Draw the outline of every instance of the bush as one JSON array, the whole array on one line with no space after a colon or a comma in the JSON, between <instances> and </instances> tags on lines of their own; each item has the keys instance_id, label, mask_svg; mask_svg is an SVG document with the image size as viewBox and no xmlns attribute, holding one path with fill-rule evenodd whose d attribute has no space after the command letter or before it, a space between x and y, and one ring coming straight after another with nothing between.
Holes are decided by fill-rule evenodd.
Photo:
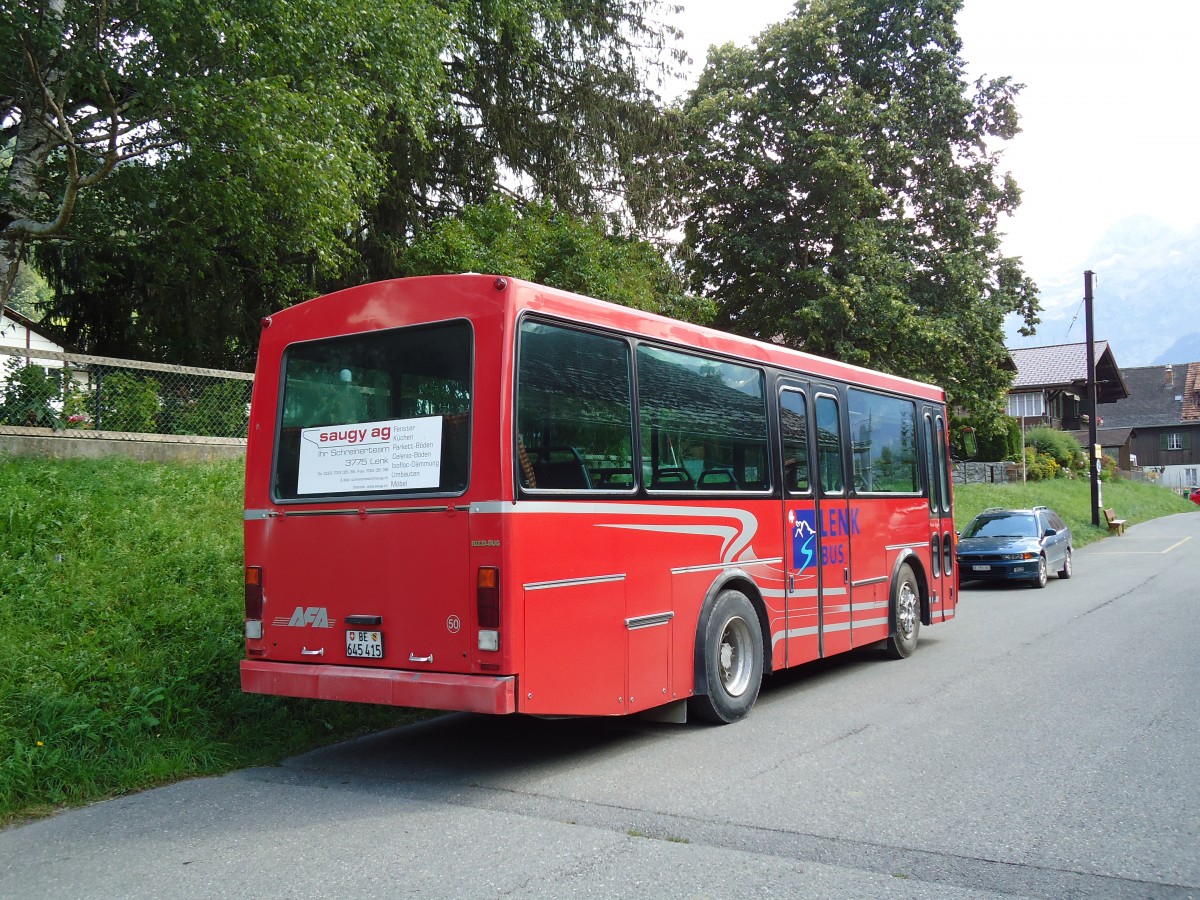
<instances>
[{"instance_id":1,"label":"bush","mask_svg":"<svg viewBox=\"0 0 1200 900\"><path fill-rule=\"evenodd\" d=\"M121 371L103 375L97 384L96 390L98 394L96 427L102 430L151 433L158 431L156 421L160 406L158 394L159 387L156 379Z\"/></svg>"},{"instance_id":2,"label":"bush","mask_svg":"<svg viewBox=\"0 0 1200 900\"><path fill-rule=\"evenodd\" d=\"M1025 433L1025 448L1033 448L1038 454L1050 457L1065 477L1077 470L1086 466L1086 462L1082 447L1071 434L1044 426L1038 426Z\"/></svg>"},{"instance_id":3,"label":"bush","mask_svg":"<svg viewBox=\"0 0 1200 900\"><path fill-rule=\"evenodd\" d=\"M1030 446L1025 448L1025 457L1026 479L1030 481L1050 480L1056 478L1062 470L1057 461L1051 456L1045 453L1038 452L1035 447Z\"/></svg>"},{"instance_id":4,"label":"bush","mask_svg":"<svg viewBox=\"0 0 1200 900\"><path fill-rule=\"evenodd\" d=\"M1119 467L1118 461L1111 456L1103 455L1101 462L1100 480L1106 482L1115 480L1119 477L1118 473Z\"/></svg>"},{"instance_id":5,"label":"bush","mask_svg":"<svg viewBox=\"0 0 1200 900\"><path fill-rule=\"evenodd\" d=\"M242 381L224 381L210 384L197 395L190 391L186 395L178 392L166 400L164 410L164 431L177 434L190 434L223 437L245 437L247 433L250 383Z\"/></svg>"},{"instance_id":6,"label":"bush","mask_svg":"<svg viewBox=\"0 0 1200 900\"><path fill-rule=\"evenodd\" d=\"M18 358L11 358L6 366L5 382L0 408L0 424L33 427L51 427L59 421L58 413L50 402L61 400L62 388L62 369L47 369L35 364L23 365Z\"/></svg>"}]
</instances>

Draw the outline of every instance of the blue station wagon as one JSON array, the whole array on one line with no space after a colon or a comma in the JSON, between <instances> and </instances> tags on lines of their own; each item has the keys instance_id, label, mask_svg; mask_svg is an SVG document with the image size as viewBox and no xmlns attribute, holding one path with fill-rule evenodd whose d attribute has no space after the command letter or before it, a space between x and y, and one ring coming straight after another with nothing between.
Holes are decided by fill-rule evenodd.
<instances>
[{"instance_id":1,"label":"blue station wagon","mask_svg":"<svg viewBox=\"0 0 1200 900\"><path fill-rule=\"evenodd\" d=\"M1072 573L1072 535L1070 529L1060 517L1046 506L1029 509L988 509L973 518L959 536L957 552L961 580L1011 580L1028 581L1032 587L1045 588L1050 571L1056 572L1060 579L1070 578Z\"/></svg>"}]
</instances>

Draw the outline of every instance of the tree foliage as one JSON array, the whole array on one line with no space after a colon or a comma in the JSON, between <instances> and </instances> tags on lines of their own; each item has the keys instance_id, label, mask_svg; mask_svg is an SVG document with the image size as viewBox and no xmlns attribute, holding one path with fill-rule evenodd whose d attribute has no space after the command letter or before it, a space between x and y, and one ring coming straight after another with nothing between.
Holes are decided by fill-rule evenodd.
<instances>
[{"instance_id":1,"label":"tree foliage","mask_svg":"<svg viewBox=\"0 0 1200 900\"><path fill-rule=\"evenodd\" d=\"M7 153L0 190L0 284L7 285L17 261L29 243L65 236L80 204L119 170L188 170L211 186L211 206L250 230L285 220L292 236L285 249L310 255L317 266L334 266L344 244L336 238L355 218L364 191L376 183L379 166L369 140L376 110L385 102L418 126L433 117L443 75L438 53L453 39L451 18L438 4L414 0L115 0L91 3L69 0L21 0L0 27L0 124ZM127 221L114 219L106 236L121 242ZM176 220L177 232L195 224Z\"/></svg>"},{"instance_id":2,"label":"tree foliage","mask_svg":"<svg viewBox=\"0 0 1200 900\"><path fill-rule=\"evenodd\" d=\"M675 272L669 267L660 251L648 242L626 235L612 234L600 216L587 220L557 213L549 201L520 210L515 204L497 198L465 209L455 218L443 220L418 239L404 256L400 275L414 275L472 271L510 275L648 311L703 323L714 311L708 302L688 296Z\"/></svg>"},{"instance_id":3,"label":"tree foliage","mask_svg":"<svg viewBox=\"0 0 1200 900\"><path fill-rule=\"evenodd\" d=\"M961 0L801 0L793 16L764 32L752 48L721 47L713 53L685 109L694 133L689 162L691 212L686 225L686 256L692 289L710 292L718 304L717 326L946 386L953 400L984 418L997 415L1009 375L1001 369L1004 315L1015 311L1034 324L1036 287L1000 248L999 220L1020 201L1013 179L1001 173L987 139L1011 137L1018 129L1014 99L1019 87L1006 78L966 84L954 20Z\"/></svg>"},{"instance_id":4,"label":"tree foliage","mask_svg":"<svg viewBox=\"0 0 1200 900\"><path fill-rule=\"evenodd\" d=\"M970 427L975 430L977 449L976 459L986 462L1003 461L1018 461L1021 457L1023 447L1020 421L1006 414L987 418L980 422L970 418L961 418L952 414L951 419L951 430L956 433L963 427Z\"/></svg>"},{"instance_id":5,"label":"tree foliage","mask_svg":"<svg viewBox=\"0 0 1200 900\"><path fill-rule=\"evenodd\" d=\"M670 60L679 56L667 44L678 33L658 17L673 9L659 0L511 0L507 2L463 2L454 6L457 43L445 64L446 99L424 142L394 110L384 116L381 143L390 174L375 203L368 207L360 239L361 267L349 275L353 281L394 276L409 240L431 224L502 192L526 202L551 201L558 210L586 218L603 213L641 227L663 227L677 207L665 173L678 163L678 115L662 109L652 86L670 70Z\"/></svg>"},{"instance_id":6,"label":"tree foliage","mask_svg":"<svg viewBox=\"0 0 1200 900\"><path fill-rule=\"evenodd\" d=\"M663 179L650 175L666 126L645 84L642 48L662 45L669 29L653 17L660 0L220 0L147 0L84 4L55 0L26 0L0 40L16 65L2 88L4 141L11 149L0 199L0 257L13 261L37 242L38 264L58 290L54 319L68 323L65 338L89 350L215 365L247 363L262 315L341 284L396 274L399 256L420 230L503 187L530 198L552 197L566 210L592 213L628 196L630 213L646 218L662 208Z\"/></svg>"},{"instance_id":7,"label":"tree foliage","mask_svg":"<svg viewBox=\"0 0 1200 900\"><path fill-rule=\"evenodd\" d=\"M17 271L8 300L7 307L34 321L40 320L45 310L53 300L53 292L46 280L34 269L24 265Z\"/></svg>"}]
</instances>

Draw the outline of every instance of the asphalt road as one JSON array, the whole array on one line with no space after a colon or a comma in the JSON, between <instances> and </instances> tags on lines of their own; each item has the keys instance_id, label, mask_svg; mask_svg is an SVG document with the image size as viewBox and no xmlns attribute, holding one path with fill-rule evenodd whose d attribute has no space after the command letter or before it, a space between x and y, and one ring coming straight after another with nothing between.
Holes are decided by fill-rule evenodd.
<instances>
[{"instance_id":1,"label":"asphalt road","mask_svg":"<svg viewBox=\"0 0 1200 900\"><path fill-rule=\"evenodd\" d=\"M1075 578L1032 589L967 585L956 621L924 630L916 655L898 663L868 649L770 678L751 717L735 726L663 725L631 720L548 721L452 715L297 757L281 765L173 785L0 832L0 898L14 897L572 898L743 897L1200 897L1200 513L1153 521L1076 552Z\"/></svg>"}]
</instances>

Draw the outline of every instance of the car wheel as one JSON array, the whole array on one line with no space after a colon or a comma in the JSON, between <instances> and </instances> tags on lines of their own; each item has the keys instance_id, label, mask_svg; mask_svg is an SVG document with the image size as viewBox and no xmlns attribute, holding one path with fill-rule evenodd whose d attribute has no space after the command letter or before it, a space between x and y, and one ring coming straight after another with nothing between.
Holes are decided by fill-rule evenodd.
<instances>
[{"instance_id":1,"label":"car wheel","mask_svg":"<svg viewBox=\"0 0 1200 900\"><path fill-rule=\"evenodd\" d=\"M1072 560L1072 551L1069 546L1066 551L1063 563L1063 567L1057 574L1059 579L1068 579L1073 575Z\"/></svg>"},{"instance_id":2,"label":"car wheel","mask_svg":"<svg viewBox=\"0 0 1200 900\"><path fill-rule=\"evenodd\" d=\"M1039 558L1037 575L1031 586L1036 589L1044 588L1047 584L1048 580L1048 566L1046 557L1043 553Z\"/></svg>"},{"instance_id":3,"label":"car wheel","mask_svg":"<svg viewBox=\"0 0 1200 900\"><path fill-rule=\"evenodd\" d=\"M916 649L921 624L919 587L911 568L907 565L902 565L892 586L891 609L891 632L886 643L886 649L889 656L894 659L903 659L909 657Z\"/></svg>"}]
</instances>

